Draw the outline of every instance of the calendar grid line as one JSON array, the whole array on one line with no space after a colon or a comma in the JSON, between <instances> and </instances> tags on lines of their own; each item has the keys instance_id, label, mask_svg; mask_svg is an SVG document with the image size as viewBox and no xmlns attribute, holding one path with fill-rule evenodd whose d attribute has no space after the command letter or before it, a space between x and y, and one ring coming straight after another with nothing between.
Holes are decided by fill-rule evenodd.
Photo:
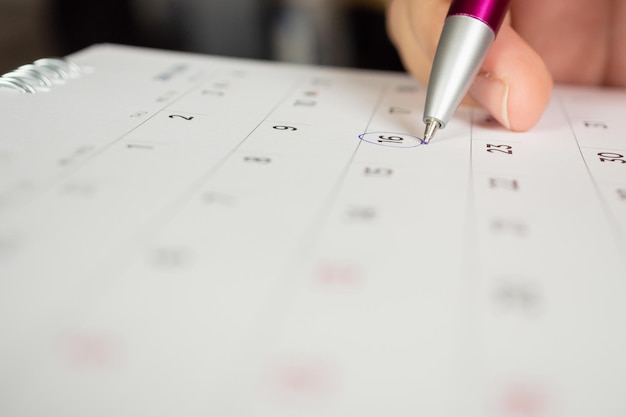
<instances>
[{"instance_id":1,"label":"calendar grid line","mask_svg":"<svg viewBox=\"0 0 626 417\"><path fill-rule=\"evenodd\" d=\"M163 105L160 109L155 110L153 114L119 136L103 145L95 151L89 153L83 157L78 162L74 162L72 167L66 168L62 171L51 175L48 181L44 184L40 184L34 189L30 189L28 195L22 200L22 204L27 205L39 198L48 191L61 184L69 178L80 172L83 167L87 166L122 140L133 132L139 129L143 126L151 119L156 116L159 112L168 107L171 104L169 103ZM181 99L192 92L198 87L198 83L196 83L185 90L177 99Z\"/></svg>"},{"instance_id":2,"label":"calendar grid line","mask_svg":"<svg viewBox=\"0 0 626 417\"><path fill-rule=\"evenodd\" d=\"M24 204L28 204L41 196L42 194L60 184L77 173L91 162L102 155L135 131L139 129L168 107L172 103L168 103L163 105L160 109L155 110L154 113L130 129L101 147L97 150L89 154L83 158L72 167L54 175L50 179L47 186L40 186L38 192L30 194L30 199L24 200ZM198 88L198 84L194 84L181 94L175 101L178 101Z\"/></svg>"},{"instance_id":3,"label":"calendar grid line","mask_svg":"<svg viewBox=\"0 0 626 417\"><path fill-rule=\"evenodd\" d=\"M254 362L250 359L258 355L262 356L268 354L271 344L265 345L262 350L259 345L259 340L271 341L279 336L282 324L286 321L286 315L294 299L298 286L303 283L299 280L294 280L293 277L304 277L310 271L302 270L303 265L309 265L307 261L312 255L315 247L319 242L322 232L326 226L327 220L331 213L356 156L362 145L362 141L358 141L336 180L330 189L324 201L302 235L298 240L296 247L289 255L273 286L274 288L265 304L272 307L267 308L258 316L254 328L259 330L248 336L240 352L244 359ZM367 124L366 131L383 101L389 86L381 89ZM260 349L264 353L259 353Z\"/></svg>"},{"instance_id":4,"label":"calendar grid line","mask_svg":"<svg viewBox=\"0 0 626 417\"><path fill-rule=\"evenodd\" d=\"M471 264L470 260L474 259L472 270L476 271L472 275L481 276L480 268L476 260L481 259L480 255L481 249L478 243L478 227L476 207L476 192L474 184L475 179L474 164L474 140L475 112L473 108L470 114L471 125L470 123L469 157L467 205L468 207L466 218L466 226L464 230L464 235L473 235L473 241L477 244L471 244L470 238L466 236L466 251L465 255L467 263Z\"/></svg>"},{"instance_id":5,"label":"calendar grid line","mask_svg":"<svg viewBox=\"0 0 626 417\"><path fill-rule=\"evenodd\" d=\"M152 240L176 218L177 213L180 213L187 204L190 204L198 193L204 186L219 170L245 143L263 123L266 123L264 118L234 147L228 152L203 175L195 181L179 194L179 197L161 210L161 214L154 219L143 231L138 232L133 240L135 248L139 248ZM298 79L278 103L268 112L266 117L270 115L282 104L284 100L296 90L301 83L301 79ZM129 251L126 262L120 262L117 269L122 270L136 253ZM162 113L168 108L164 108L160 113Z\"/></svg>"},{"instance_id":6,"label":"calendar grid line","mask_svg":"<svg viewBox=\"0 0 626 417\"><path fill-rule=\"evenodd\" d=\"M420 117L426 90L408 74L314 67L185 54L102 44L75 54L76 65L97 69L80 85L30 97L0 95L6 113L1 160L9 162L3 171L0 234L0 355L1 415L37 415L62 411L69 417L89 415L242 415L269 416L488 415L615 416L626 407L620 388L626 386L626 340L619 331L626 317L625 291L626 196L624 138L624 93L602 89L558 85L537 126L525 133L508 130L481 108L460 106L449 124L429 146L422 143ZM32 202L29 188L43 184L44 193Z\"/></svg>"},{"instance_id":7,"label":"calendar grid line","mask_svg":"<svg viewBox=\"0 0 626 417\"><path fill-rule=\"evenodd\" d=\"M159 114L171 106L196 90L202 84L206 83L206 81L202 81L194 84L185 91L178 97L170 102L166 103L160 108L154 111L153 114L143 120L138 124L103 147L97 152L93 156L95 157L105 152L120 142L134 132L138 130L146 124L152 120ZM215 71L210 77L214 75L218 71Z\"/></svg>"},{"instance_id":8,"label":"calendar grid line","mask_svg":"<svg viewBox=\"0 0 626 417\"><path fill-rule=\"evenodd\" d=\"M352 165L355 158L363 142L358 141L353 152L335 183L331 188L319 213L311 223L308 229L314 232L319 236L324 224L334 205ZM382 88L376 103L367 123L365 130L366 133L370 125L383 100L390 87ZM309 252L316 244L316 239L312 237L313 232L308 232L311 236L307 239L303 239L307 244L308 248L300 248L301 253Z\"/></svg>"},{"instance_id":9,"label":"calendar grid line","mask_svg":"<svg viewBox=\"0 0 626 417\"><path fill-rule=\"evenodd\" d=\"M357 154L362 145L362 141L358 141L350 157L342 170L335 183L330 189L324 203L308 228L309 232L304 233L310 237L301 240L308 243L295 252L301 253L294 258L300 258L311 252L312 248L317 244L317 240L313 237L313 233L319 236L328 216L332 210L350 169ZM388 84L382 88L367 122L364 132L367 132L369 127L386 95L391 88ZM299 260L290 263L290 265L297 263Z\"/></svg>"},{"instance_id":10,"label":"calendar grid line","mask_svg":"<svg viewBox=\"0 0 626 417\"><path fill-rule=\"evenodd\" d=\"M472 109L469 116L470 120L470 128L468 145L469 149L468 155L467 198L463 231L464 238L463 261L460 265L460 288L458 300L456 321L458 329L455 339L457 348L454 361L457 362L455 368L457 373L453 379L461 386L469 381L477 386L481 386L484 380L479 379L483 376L475 371L485 365L482 356L479 360L474 356L468 361L469 350L475 355L484 352L484 328L481 322L482 314L480 307L485 290L487 278L481 266L482 250L479 239L479 229L476 199L474 156L475 145L474 140L476 117L476 110ZM456 415L462 407L462 412L466 412L465 406L457 404L450 404L446 411L452 415ZM482 388L476 388L476 392L482 392ZM457 384L453 384L454 390Z\"/></svg>"},{"instance_id":11,"label":"calendar grid line","mask_svg":"<svg viewBox=\"0 0 626 417\"><path fill-rule=\"evenodd\" d=\"M598 181L593 174L583 152L576 130L573 125L571 117L564 104L562 97L558 97L558 102L563 113L568 123L570 131L573 137L589 178L594 187L594 191L611 226L610 228L617 245L620 247L622 252L626 255L626 239L623 232L622 227L618 219L614 215L610 208L610 205L601 191ZM622 259L622 264L626 266L626 257Z\"/></svg>"}]
</instances>

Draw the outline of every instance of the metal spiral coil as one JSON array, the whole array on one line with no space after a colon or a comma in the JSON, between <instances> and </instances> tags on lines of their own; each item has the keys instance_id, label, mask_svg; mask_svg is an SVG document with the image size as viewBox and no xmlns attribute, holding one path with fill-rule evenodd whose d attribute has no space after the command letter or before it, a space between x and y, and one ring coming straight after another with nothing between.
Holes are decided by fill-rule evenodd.
<instances>
[{"instance_id":1,"label":"metal spiral coil","mask_svg":"<svg viewBox=\"0 0 626 417\"><path fill-rule=\"evenodd\" d=\"M76 64L61 58L43 58L35 61L31 64L23 65L12 71L5 74L0 77L0 88L7 88L19 91L25 93L35 94L39 91L45 91L55 84L61 84L70 79L79 76L81 72L81 68Z\"/></svg>"}]
</instances>

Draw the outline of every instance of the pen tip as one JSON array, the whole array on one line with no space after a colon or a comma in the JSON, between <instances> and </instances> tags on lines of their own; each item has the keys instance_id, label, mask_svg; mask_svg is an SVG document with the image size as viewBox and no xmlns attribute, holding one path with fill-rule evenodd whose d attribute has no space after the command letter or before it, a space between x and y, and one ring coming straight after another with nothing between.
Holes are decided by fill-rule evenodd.
<instances>
[{"instance_id":1,"label":"pen tip","mask_svg":"<svg viewBox=\"0 0 626 417\"><path fill-rule=\"evenodd\" d=\"M426 125L424 133L423 143L428 144L430 141L434 136L436 132L440 127L440 123L437 120L433 119L429 119L427 120L426 121Z\"/></svg>"}]
</instances>

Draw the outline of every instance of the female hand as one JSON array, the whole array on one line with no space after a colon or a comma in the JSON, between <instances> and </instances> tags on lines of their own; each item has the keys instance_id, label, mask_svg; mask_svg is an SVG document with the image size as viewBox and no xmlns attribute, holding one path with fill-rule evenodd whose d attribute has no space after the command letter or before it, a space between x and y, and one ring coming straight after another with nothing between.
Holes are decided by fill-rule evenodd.
<instances>
[{"instance_id":1,"label":"female hand","mask_svg":"<svg viewBox=\"0 0 626 417\"><path fill-rule=\"evenodd\" d=\"M592 3L586 0L513 0L510 11L469 92L470 98L484 107L504 126L513 130L528 130L538 121L549 100L553 82L598 85L626 86L626 0L596 0ZM387 12L387 27L391 38L398 50L406 68L423 83L427 82L441 29L451 0L390 0Z\"/></svg>"}]
</instances>

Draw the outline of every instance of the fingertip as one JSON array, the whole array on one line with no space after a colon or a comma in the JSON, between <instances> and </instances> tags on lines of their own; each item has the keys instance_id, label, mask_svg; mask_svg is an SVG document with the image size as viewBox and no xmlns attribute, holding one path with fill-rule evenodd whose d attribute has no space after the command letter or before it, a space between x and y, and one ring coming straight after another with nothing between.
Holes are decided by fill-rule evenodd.
<instances>
[{"instance_id":1,"label":"fingertip","mask_svg":"<svg viewBox=\"0 0 626 417\"><path fill-rule=\"evenodd\" d=\"M537 77L534 79L525 78L525 83L519 82L511 84L507 102L509 118L509 129L516 131L527 131L536 125L541 118L550 100L552 92L553 84L551 77Z\"/></svg>"},{"instance_id":2,"label":"fingertip","mask_svg":"<svg viewBox=\"0 0 626 417\"><path fill-rule=\"evenodd\" d=\"M550 99L553 85L552 77L540 56L509 26L504 25L483 64L482 68L470 90L470 95L491 113L493 117L509 129L516 131L526 131L533 127L540 119Z\"/></svg>"}]
</instances>

